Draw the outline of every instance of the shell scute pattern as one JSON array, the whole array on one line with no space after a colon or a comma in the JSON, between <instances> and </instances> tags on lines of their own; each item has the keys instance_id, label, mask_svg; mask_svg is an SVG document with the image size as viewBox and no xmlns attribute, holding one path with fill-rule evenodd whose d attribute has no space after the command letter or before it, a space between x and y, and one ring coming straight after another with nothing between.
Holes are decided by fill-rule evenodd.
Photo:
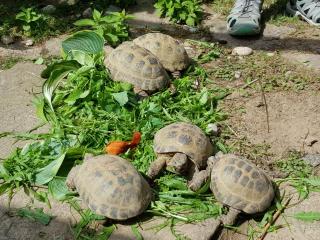
<instances>
[{"instance_id":1,"label":"shell scute pattern","mask_svg":"<svg viewBox=\"0 0 320 240\"><path fill-rule=\"evenodd\" d=\"M145 49L138 46L131 42L124 42L111 52L106 58L104 62L106 66L109 70L111 75L111 78L116 81L126 82L130 83L139 88L150 91L159 90L165 87L169 84L170 79L167 73L158 60L152 53Z\"/></svg>"},{"instance_id":2,"label":"shell scute pattern","mask_svg":"<svg viewBox=\"0 0 320 240\"><path fill-rule=\"evenodd\" d=\"M87 160L80 166L79 170L75 176L74 183L77 190L80 196L90 209L98 214L103 215L109 218L120 220L127 219L138 215L146 209L152 198L152 192L148 184L144 179L130 163L121 157L108 155L100 155Z\"/></svg>"},{"instance_id":3,"label":"shell scute pattern","mask_svg":"<svg viewBox=\"0 0 320 240\"><path fill-rule=\"evenodd\" d=\"M186 154L195 164L200 169L206 166L207 160L209 156L213 154L213 147L208 137L204 133L201 129L194 125L187 123L179 122L168 125L157 132L154 139L154 148L155 152L160 153L171 153L180 152ZM199 144L199 139L201 139L201 144Z\"/></svg>"},{"instance_id":4,"label":"shell scute pattern","mask_svg":"<svg viewBox=\"0 0 320 240\"><path fill-rule=\"evenodd\" d=\"M211 174L211 182L210 187L217 199L223 203L232 207L250 214L263 211L270 206L271 202L274 197L274 191L271 180L260 170L247 160L236 156L232 154L227 154L217 158L219 159L214 163Z\"/></svg>"},{"instance_id":5,"label":"shell scute pattern","mask_svg":"<svg viewBox=\"0 0 320 240\"><path fill-rule=\"evenodd\" d=\"M133 42L143 48L148 50L156 56L160 61L164 68L171 72L178 71L185 69L189 64L190 60L186 51L183 45L179 41L168 35L160 33L148 33L133 40Z\"/></svg>"}]
</instances>

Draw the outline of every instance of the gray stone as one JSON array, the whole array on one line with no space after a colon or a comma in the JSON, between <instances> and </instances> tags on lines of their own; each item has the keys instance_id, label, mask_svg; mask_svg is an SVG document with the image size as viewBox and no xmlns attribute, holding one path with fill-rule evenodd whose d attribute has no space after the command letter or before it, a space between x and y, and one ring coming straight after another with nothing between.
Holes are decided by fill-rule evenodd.
<instances>
[{"instance_id":1,"label":"gray stone","mask_svg":"<svg viewBox=\"0 0 320 240\"><path fill-rule=\"evenodd\" d=\"M12 36L8 35L2 35L1 38L1 42L6 45L8 45L14 43L14 38Z\"/></svg>"},{"instance_id":2,"label":"gray stone","mask_svg":"<svg viewBox=\"0 0 320 240\"><path fill-rule=\"evenodd\" d=\"M48 5L44 7L40 10L44 13L47 14L51 14L55 12L56 11L56 7L53 5Z\"/></svg>"},{"instance_id":3,"label":"gray stone","mask_svg":"<svg viewBox=\"0 0 320 240\"><path fill-rule=\"evenodd\" d=\"M316 167L320 165L320 154L308 154L303 157L302 158L306 163L311 165L312 167Z\"/></svg>"},{"instance_id":4,"label":"gray stone","mask_svg":"<svg viewBox=\"0 0 320 240\"><path fill-rule=\"evenodd\" d=\"M214 123L211 123L207 125L206 132L209 134L216 136L219 134L219 129L218 125Z\"/></svg>"},{"instance_id":5,"label":"gray stone","mask_svg":"<svg viewBox=\"0 0 320 240\"><path fill-rule=\"evenodd\" d=\"M83 17L88 18L92 18L92 14L93 12L91 8L90 7L86 9L85 9L82 14Z\"/></svg>"},{"instance_id":6,"label":"gray stone","mask_svg":"<svg viewBox=\"0 0 320 240\"><path fill-rule=\"evenodd\" d=\"M118 7L113 5L108 5L110 6L106 9L106 13L108 14L114 12L121 12L122 10L122 9Z\"/></svg>"}]
</instances>

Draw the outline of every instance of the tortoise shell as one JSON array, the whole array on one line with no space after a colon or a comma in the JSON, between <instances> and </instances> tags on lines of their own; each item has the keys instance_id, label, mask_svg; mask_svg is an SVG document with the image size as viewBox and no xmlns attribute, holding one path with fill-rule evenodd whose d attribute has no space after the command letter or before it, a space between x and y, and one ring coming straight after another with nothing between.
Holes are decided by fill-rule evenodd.
<instances>
[{"instance_id":1,"label":"tortoise shell","mask_svg":"<svg viewBox=\"0 0 320 240\"><path fill-rule=\"evenodd\" d=\"M185 69L190 63L190 59L183 45L179 41L168 35L160 33L148 33L137 38L133 40L133 42L143 48L147 49L157 57L160 61L164 68L171 72L178 71Z\"/></svg>"},{"instance_id":2,"label":"tortoise shell","mask_svg":"<svg viewBox=\"0 0 320 240\"><path fill-rule=\"evenodd\" d=\"M226 154L215 158L211 174L211 180L210 187L216 198L216 199L224 204L247 213L251 214L264 211L265 209L269 207L274 197L274 190L271 181L265 173L254 165L244 158L231 154Z\"/></svg>"},{"instance_id":3,"label":"tortoise shell","mask_svg":"<svg viewBox=\"0 0 320 240\"><path fill-rule=\"evenodd\" d=\"M164 153L176 153L178 152L186 154L193 163L200 169L206 168L208 157L212 155L213 151L213 147L210 140L200 128L192 124L182 122L178 122L169 125L161 129L155 134L154 143L154 148L155 152L159 154Z\"/></svg>"},{"instance_id":4,"label":"tortoise shell","mask_svg":"<svg viewBox=\"0 0 320 240\"><path fill-rule=\"evenodd\" d=\"M137 216L143 212L148 206L152 198L152 191L145 179L141 176L131 163L120 157L113 155L99 155L85 160L78 170L73 180L74 185L78 192L80 197L91 210L96 213L107 217L111 219L122 220Z\"/></svg>"},{"instance_id":5,"label":"tortoise shell","mask_svg":"<svg viewBox=\"0 0 320 240\"><path fill-rule=\"evenodd\" d=\"M170 80L168 74L162 66L157 58L150 52L145 49L138 46L131 42L124 42L112 51L107 57L104 62L106 66L109 70L111 75L111 78L116 81L126 82L130 83L139 88L143 90L153 91L162 89L168 85Z\"/></svg>"}]
</instances>

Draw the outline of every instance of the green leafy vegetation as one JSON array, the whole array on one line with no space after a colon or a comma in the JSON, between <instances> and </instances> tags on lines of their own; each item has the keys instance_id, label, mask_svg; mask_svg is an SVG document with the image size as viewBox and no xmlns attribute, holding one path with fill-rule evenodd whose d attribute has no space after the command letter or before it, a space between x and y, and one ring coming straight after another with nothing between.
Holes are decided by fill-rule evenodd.
<instances>
[{"instance_id":1,"label":"green leafy vegetation","mask_svg":"<svg viewBox=\"0 0 320 240\"><path fill-rule=\"evenodd\" d=\"M181 24L186 24L190 26L196 26L201 21L202 17L202 10L200 5L201 3L197 0L158 0L154 5L157 10L158 14L163 17L167 17L172 21Z\"/></svg>"},{"instance_id":2,"label":"green leafy vegetation","mask_svg":"<svg viewBox=\"0 0 320 240\"><path fill-rule=\"evenodd\" d=\"M35 221L39 222L44 225L48 225L50 222L52 218L53 217L43 212L43 209L35 208L37 209L25 208L20 208L17 213L19 216L28 218Z\"/></svg>"},{"instance_id":3,"label":"green leafy vegetation","mask_svg":"<svg viewBox=\"0 0 320 240\"><path fill-rule=\"evenodd\" d=\"M299 177L303 178L308 177L311 175L312 171L312 167L305 162L305 161L301 159L301 154L297 152L291 152L287 158L281 160L276 163L277 167L287 174L292 177Z\"/></svg>"},{"instance_id":4,"label":"green leafy vegetation","mask_svg":"<svg viewBox=\"0 0 320 240\"><path fill-rule=\"evenodd\" d=\"M0 164L0 193L8 193L11 197L18 189L22 188L32 197L49 204L48 194L58 200L67 202L78 211L82 218L74 229L76 238L99 237L90 230L90 224L102 219L89 210L84 210L79 207L75 193L69 191L65 185L65 178L73 165L81 163L84 153L89 152L97 154L103 153L105 144L112 140L119 139L125 140L130 139L133 131L140 131L142 135L142 141L134 151L129 151L122 155L134 164L139 171L145 173L151 161L155 159L153 148L153 137L157 130L168 124L178 121L192 122L205 130L208 123L218 122L225 119L225 115L217 109L217 102L227 94L226 90L217 87L207 88L207 75L204 69L199 65L192 65L181 78L174 81L177 92L173 94L167 89L156 93L146 99L139 101L134 93L130 84L112 81L103 63L103 39L99 34L89 31L84 31L75 34L63 42L63 59L55 60L42 72L42 77L47 78L43 85L43 96L37 97L34 102L37 110L37 115L45 122L51 125L51 133L43 134L14 134L18 139L32 139L36 141L21 149L19 148ZM193 222L220 215L224 211L221 205L216 204L214 197L208 190L208 186L199 192L195 193L187 189L185 179L166 173L157 180L155 190L156 198L145 214L159 215L165 217L164 225L169 225L174 232L174 225L180 222ZM99 234L104 237L111 234L113 228L109 226L103 229ZM194 86L195 81L199 82L198 87ZM137 229L133 229L138 237ZM3 136L10 134L4 132Z\"/></svg>"},{"instance_id":5,"label":"green leafy vegetation","mask_svg":"<svg viewBox=\"0 0 320 240\"><path fill-rule=\"evenodd\" d=\"M76 26L83 27L90 27L97 33L104 37L109 44L113 46L123 41L128 39L128 26L125 20L132 19L132 16L126 14L124 9L122 12L114 12L110 13L105 16L101 15L103 14L94 8L93 15L93 19L83 19L79 20L74 23Z\"/></svg>"},{"instance_id":6,"label":"green leafy vegetation","mask_svg":"<svg viewBox=\"0 0 320 240\"><path fill-rule=\"evenodd\" d=\"M16 19L22 22L22 26L23 32L24 35L29 37L32 36L35 31L39 29L41 24L46 20L44 16L44 15L41 14L36 12L33 8L27 8L25 9L24 9L16 15Z\"/></svg>"}]
</instances>

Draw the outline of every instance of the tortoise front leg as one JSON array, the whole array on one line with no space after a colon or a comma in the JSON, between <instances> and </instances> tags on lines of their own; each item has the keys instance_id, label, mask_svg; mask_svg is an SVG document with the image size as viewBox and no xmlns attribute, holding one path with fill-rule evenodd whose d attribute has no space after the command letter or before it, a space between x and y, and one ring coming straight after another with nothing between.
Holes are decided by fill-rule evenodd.
<instances>
[{"instance_id":1,"label":"tortoise front leg","mask_svg":"<svg viewBox=\"0 0 320 240\"><path fill-rule=\"evenodd\" d=\"M151 164L148 170L147 175L150 179L154 179L160 172L165 166L168 159L168 157L166 156L158 156L158 158L153 162Z\"/></svg>"},{"instance_id":2,"label":"tortoise front leg","mask_svg":"<svg viewBox=\"0 0 320 240\"><path fill-rule=\"evenodd\" d=\"M188 187L193 191L195 191L199 190L204 183L209 179L211 170L207 168L206 170L201 170L203 171L196 170L192 178L188 183Z\"/></svg>"}]
</instances>

